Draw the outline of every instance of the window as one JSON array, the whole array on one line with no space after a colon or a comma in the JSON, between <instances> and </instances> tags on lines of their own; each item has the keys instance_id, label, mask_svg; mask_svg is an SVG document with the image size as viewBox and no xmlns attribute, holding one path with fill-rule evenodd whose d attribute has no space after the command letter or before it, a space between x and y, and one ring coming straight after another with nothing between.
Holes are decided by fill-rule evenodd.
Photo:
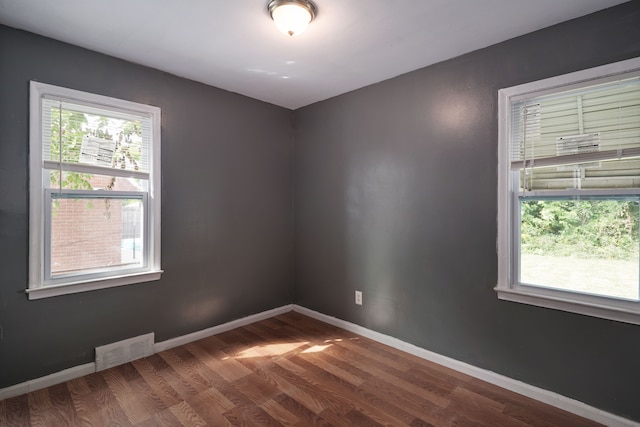
<instances>
[{"instance_id":1,"label":"window","mask_svg":"<svg viewBox=\"0 0 640 427\"><path fill-rule=\"evenodd\" d=\"M621 62L505 89L499 90L498 260L498 282L496 290L500 299L542 306L636 324L640 324L640 64L640 57Z\"/></svg>"},{"instance_id":2,"label":"window","mask_svg":"<svg viewBox=\"0 0 640 427\"><path fill-rule=\"evenodd\" d=\"M27 291L30 299L34 299L160 279L160 108L35 82L30 83L30 212L29 283Z\"/></svg>"}]
</instances>

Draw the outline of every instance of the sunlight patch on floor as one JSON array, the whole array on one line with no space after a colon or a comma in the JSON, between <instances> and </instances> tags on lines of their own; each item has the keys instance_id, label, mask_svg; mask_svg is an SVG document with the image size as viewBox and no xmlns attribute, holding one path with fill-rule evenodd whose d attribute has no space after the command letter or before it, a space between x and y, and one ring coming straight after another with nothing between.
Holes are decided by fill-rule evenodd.
<instances>
[{"instance_id":1,"label":"sunlight patch on floor","mask_svg":"<svg viewBox=\"0 0 640 427\"><path fill-rule=\"evenodd\" d=\"M325 350L331 346L333 344L329 344L325 345L315 345L309 348L301 352L303 353L316 353L321 352Z\"/></svg>"},{"instance_id":2,"label":"sunlight patch on floor","mask_svg":"<svg viewBox=\"0 0 640 427\"><path fill-rule=\"evenodd\" d=\"M239 359L257 357L266 357L279 356L285 354L309 343L310 342L295 342L291 343L287 343L263 345L255 346L240 352L233 357Z\"/></svg>"}]
</instances>

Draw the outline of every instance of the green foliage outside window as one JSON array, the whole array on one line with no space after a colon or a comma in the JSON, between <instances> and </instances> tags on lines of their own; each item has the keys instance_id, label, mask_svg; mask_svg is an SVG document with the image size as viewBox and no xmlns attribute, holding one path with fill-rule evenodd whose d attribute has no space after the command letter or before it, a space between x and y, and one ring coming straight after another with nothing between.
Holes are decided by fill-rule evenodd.
<instances>
[{"instance_id":1,"label":"green foliage outside window","mask_svg":"<svg viewBox=\"0 0 640 427\"><path fill-rule=\"evenodd\" d=\"M639 202L630 200L528 200L521 203L521 249L523 253L542 255L569 256L584 258L595 258L637 260L639 244Z\"/></svg>"},{"instance_id":2,"label":"green foliage outside window","mask_svg":"<svg viewBox=\"0 0 640 427\"><path fill-rule=\"evenodd\" d=\"M51 112L52 117L51 128L50 160L57 160L68 161L74 159L76 163L79 155L84 135L88 133L84 129L88 123L85 114L68 110L54 108ZM80 173L62 173L62 183L60 171L55 170L50 173L51 186L72 189L92 189L92 185L89 181L91 175ZM61 145L61 138L63 142Z\"/></svg>"}]
</instances>

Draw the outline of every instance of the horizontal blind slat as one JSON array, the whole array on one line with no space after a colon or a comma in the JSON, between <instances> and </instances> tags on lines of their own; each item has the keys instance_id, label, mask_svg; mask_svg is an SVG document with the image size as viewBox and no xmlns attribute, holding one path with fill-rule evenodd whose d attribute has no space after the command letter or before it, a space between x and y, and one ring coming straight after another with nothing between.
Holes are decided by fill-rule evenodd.
<instances>
[{"instance_id":1,"label":"horizontal blind slat","mask_svg":"<svg viewBox=\"0 0 640 427\"><path fill-rule=\"evenodd\" d=\"M72 172L102 175L129 178L134 178L148 180L150 176L149 173L142 172L123 169L118 169L72 163L63 163L52 161L44 161L43 168L53 170L60 170L68 172Z\"/></svg>"},{"instance_id":2,"label":"horizontal blind slat","mask_svg":"<svg viewBox=\"0 0 640 427\"><path fill-rule=\"evenodd\" d=\"M584 153L559 156L543 157L532 159L511 162L511 170L539 167L566 165L616 159L623 159L635 157L640 157L640 147L631 147L631 148Z\"/></svg>"}]
</instances>

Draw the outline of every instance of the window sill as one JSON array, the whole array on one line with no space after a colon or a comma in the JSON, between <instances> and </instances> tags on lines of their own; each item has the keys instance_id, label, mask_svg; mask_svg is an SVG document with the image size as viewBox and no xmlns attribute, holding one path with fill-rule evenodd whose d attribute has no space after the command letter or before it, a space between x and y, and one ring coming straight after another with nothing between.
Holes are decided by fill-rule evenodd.
<instances>
[{"instance_id":1,"label":"window sill","mask_svg":"<svg viewBox=\"0 0 640 427\"><path fill-rule=\"evenodd\" d=\"M579 299L582 295L571 298L572 295L564 292L548 292L544 290L537 291L532 289L514 289L498 286L495 288L499 299L514 302L538 306L596 317L633 324L640 325L640 312L638 303L631 301L626 301L620 300L619 304L609 303L603 298L585 296L585 299ZM615 303L619 300L613 300Z\"/></svg>"},{"instance_id":2,"label":"window sill","mask_svg":"<svg viewBox=\"0 0 640 427\"><path fill-rule=\"evenodd\" d=\"M30 288L26 290L27 295L30 300L52 297L63 295L83 292L114 287L132 284L159 280L163 271L159 271L147 272L116 277L71 283Z\"/></svg>"}]
</instances>

